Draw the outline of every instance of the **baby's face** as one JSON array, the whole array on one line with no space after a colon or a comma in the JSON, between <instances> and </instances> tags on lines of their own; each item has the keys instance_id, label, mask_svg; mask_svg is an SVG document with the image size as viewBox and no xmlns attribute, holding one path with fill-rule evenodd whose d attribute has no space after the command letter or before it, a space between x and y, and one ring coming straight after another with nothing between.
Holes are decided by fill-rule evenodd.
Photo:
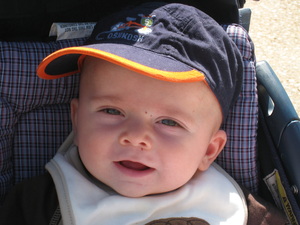
<instances>
[{"instance_id":1,"label":"baby's face","mask_svg":"<svg viewBox=\"0 0 300 225\"><path fill-rule=\"evenodd\" d=\"M139 197L151 194L167 192L178 188L188 182L198 169L203 171L207 169L223 147L226 141L226 133L218 129L221 121L221 111L216 99L210 90L203 82L191 83L173 83L154 79L148 77L96 58L86 58L80 86L80 98L72 100L72 118L75 135L75 142L78 146L81 159L86 168L93 176L124 196L133 197Z\"/></svg>"}]
</instances>

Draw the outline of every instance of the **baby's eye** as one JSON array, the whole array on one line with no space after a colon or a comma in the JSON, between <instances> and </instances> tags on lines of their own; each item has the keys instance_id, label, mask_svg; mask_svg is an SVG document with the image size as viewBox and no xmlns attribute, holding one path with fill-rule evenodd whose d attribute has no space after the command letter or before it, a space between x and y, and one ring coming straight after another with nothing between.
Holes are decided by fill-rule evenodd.
<instances>
[{"instance_id":1,"label":"baby's eye","mask_svg":"<svg viewBox=\"0 0 300 225\"><path fill-rule=\"evenodd\" d=\"M121 115L122 114L119 110L112 108L104 108L106 109L103 109L100 111L111 115Z\"/></svg>"},{"instance_id":2,"label":"baby's eye","mask_svg":"<svg viewBox=\"0 0 300 225\"><path fill-rule=\"evenodd\" d=\"M168 126L177 127L181 127L181 125L175 121L170 119L163 119L159 122L162 124Z\"/></svg>"}]
</instances>

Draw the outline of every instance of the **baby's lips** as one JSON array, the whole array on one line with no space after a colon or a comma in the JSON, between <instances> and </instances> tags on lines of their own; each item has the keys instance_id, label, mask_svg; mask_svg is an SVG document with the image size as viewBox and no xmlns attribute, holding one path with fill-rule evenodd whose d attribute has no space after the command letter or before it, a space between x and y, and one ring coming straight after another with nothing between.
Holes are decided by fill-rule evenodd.
<instances>
[{"instance_id":1,"label":"baby's lips","mask_svg":"<svg viewBox=\"0 0 300 225\"><path fill-rule=\"evenodd\" d=\"M127 161L121 161L119 162L121 166L122 164L122 166L127 168L130 169L139 171L143 171L151 168L141 163L130 161L125 160Z\"/></svg>"}]
</instances>

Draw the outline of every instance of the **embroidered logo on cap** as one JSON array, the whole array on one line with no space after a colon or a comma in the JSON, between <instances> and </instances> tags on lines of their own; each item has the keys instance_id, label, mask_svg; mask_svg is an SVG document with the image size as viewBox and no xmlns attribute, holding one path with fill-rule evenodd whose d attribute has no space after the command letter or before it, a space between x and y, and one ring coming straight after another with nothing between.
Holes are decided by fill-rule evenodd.
<instances>
[{"instance_id":1,"label":"embroidered logo on cap","mask_svg":"<svg viewBox=\"0 0 300 225\"><path fill-rule=\"evenodd\" d=\"M126 22L120 22L116 24L111 27L110 31L108 31L102 32L97 35L95 39L98 41L110 40L115 39L122 39L128 41L136 42L140 42L143 40L144 36L149 34L153 31L152 30L153 21L155 17L154 15L146 16L142 14L137 15L141 18L139 22L137 22L138 18L128 17L126 18Z\"/></svg>"}]
</instances>

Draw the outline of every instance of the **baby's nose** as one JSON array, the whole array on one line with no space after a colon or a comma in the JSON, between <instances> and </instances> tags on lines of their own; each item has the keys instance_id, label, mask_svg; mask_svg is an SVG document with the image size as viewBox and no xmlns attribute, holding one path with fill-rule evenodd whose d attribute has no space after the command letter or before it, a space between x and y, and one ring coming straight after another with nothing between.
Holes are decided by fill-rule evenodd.
<instances>
[{"instance_id":1,"label":"baby's nose","mask_svg":"<svg viewBox=\"0 0 300 225\"><path fill-rule=\"evenodd\" d=\"M122 132L120 136L119 141L121 145L132 145L132 146L140 148L142 150L150 150L152 146L151 133L151 129L144 124L134 124L132 123Z\"/></svg>"},{"instance_id":2,"label":"baby's nose","mask_svg":"<svg viewBox=\"0 0 300 225\"><path fill-rule=\"evenodd\" d=\"M140 141L136 141L131 138L130 139L128 138L124 138L121 140L121 144L124 145L131 145L137 147L141 150L148 150L152 149L150 148L150 144L147 142L142 140Z\"/></svg>"}]
</instances>

